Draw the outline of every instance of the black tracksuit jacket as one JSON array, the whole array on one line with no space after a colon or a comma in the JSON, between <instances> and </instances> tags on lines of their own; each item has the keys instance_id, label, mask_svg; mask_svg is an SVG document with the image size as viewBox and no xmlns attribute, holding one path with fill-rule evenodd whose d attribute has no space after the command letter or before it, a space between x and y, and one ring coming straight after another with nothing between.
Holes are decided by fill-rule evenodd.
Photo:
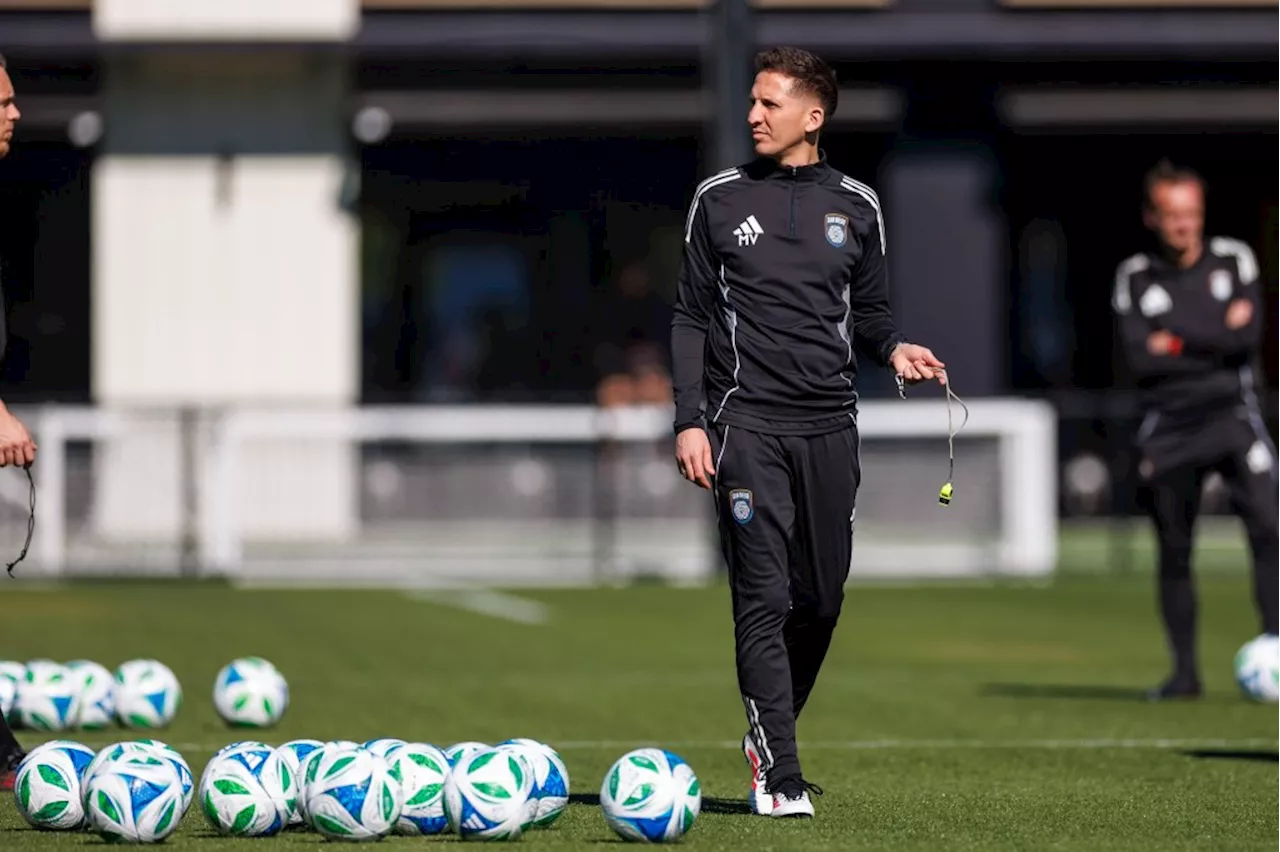
<instances>
[{"instance_id":1,"label":"black tracksuit jacket","mask_svg":"<svg viewBox=\"0 0 1280 852\"><path fill-rule=\"evenodd\" d=\"M1259 347L1262 322L1258 264L1251 249L1242 241L1218 237L1206 240L1203 256L1192 267L1182 270L1157 253L1142 252L1120 263L1115 276L1113 302L1125 357L1148 411L1158 414L1170 429L1180 424L1196 429L1205 416L1231 411L1243 404L1256 408L1254 365ZM1253 302L1253 320L1239 329L1229 329L1224 320L1231 301L1243 298ZM1159 329L1174 334L1174 349L1167 355L1152 355L1147 348L1148 336Z\"/></svg>"},{"instance_id":2,"label":"black tracksuit jacket","mask_svg":"<svg viewBox=\"0 0 1280 852\"><path fill-rule=\"evenodd\" d=\"M687 215L684 254L672 327L673 376L676 408L675 431L717 422L767 434L817 435L850 426L857 406L855 347L884 367L894 346L903 341L890 314L887 286L884 220L878 197L871 189L831 168L824 159L805 167L782 167L767 158L716 174L699 184Z\"/></svg>"}]
</instances>

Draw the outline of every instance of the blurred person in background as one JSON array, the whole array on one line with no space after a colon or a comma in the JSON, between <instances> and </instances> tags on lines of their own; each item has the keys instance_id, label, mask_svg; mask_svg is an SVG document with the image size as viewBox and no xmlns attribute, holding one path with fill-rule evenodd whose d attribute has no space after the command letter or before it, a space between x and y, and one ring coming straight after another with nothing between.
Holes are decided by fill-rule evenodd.
<instances>
[{"instance_id":1,"label":"blurred person in background","mask_svg":"<svg viewBox=\"0 0 1280 852\"><path fill-rule=\"evenodd\" d=\"M1113 301L1122 348L1141 395L1145 415L1136 437L1140 501L1154 522L1159 544L1158 590L1161 613L1172 658L1172 674L1147 694L1151 700L1200 697L1202 690L1196 651L1196 600L1191 573L1193 534L1206 475L1217 470L1228 484L1233 509L1244 522L1253 558L1253 590L1263 633L1277 632L1278 505L1276 453L1260 411L1255 378L1261 327L1259 269L1253 251L1241 241L1225 237L1204 238L1205 183L1196 172L1161 161L1146 175L1144 221L1155 237L1155 246L1123 261L1116 271Z\"/></svg>"},{"instance_id":2,"label":"blurred person in background","mask_svg":"<svg viewBox=\"0 0 1280 852\"><path fill-rule=\"evenodd\" d=\"M0 401L0 467L15 465L26 466L34 462L37 448L25 426ZM15 92L4 57L0 54L0 158L7 156L10 150L15 127L21 116L16 104ZM17 767L25 755L4 718L0 714L0 789L12 791ZM0 358L2 358L7 340L5 318L0 315ZM3 305L2 281L0 281L0 305Z\"/></svg>"},{"instance_id":3,"label":"blurred person in background","mask_svg":"<svg viewBox=\"0 0 1280 852\"><path fill-rule=\"evenodd\" d=\"M618 277L616 290L597 326L603 340L596 350L595 359L600 378L597 387L597 404L603 407L634 405L666 405L672 401L671 381L665 355L668 346L672 309L653 288L645 263L641 261L626 265Z\"/></svg>"},{"instance_id":4,"label":"blurred person in background","mask_svg":"<svg viewBox=\"0 0 1280 852\"><path fill-rule=\"evenodd\" d=\"M850 566L856 495L860 480L855 348L911 383L935 378L944 382L943 365L926 347L906 342L889 310L884 216L874 191L832 168L818 147L819 133L838 105L835 74L820 58L797 48L779 48L758 55L748 117L758 159L710 177L699 185L689 209L672 335L677 463L684 477L713 492L732 593L738 681L749 727L741 745L750 769L751 806L756 813L780 817L813 817L810 794L822 791L803 777L796 745L796 720L811 693L839 617Z\"/></svg>"}]
</instances>

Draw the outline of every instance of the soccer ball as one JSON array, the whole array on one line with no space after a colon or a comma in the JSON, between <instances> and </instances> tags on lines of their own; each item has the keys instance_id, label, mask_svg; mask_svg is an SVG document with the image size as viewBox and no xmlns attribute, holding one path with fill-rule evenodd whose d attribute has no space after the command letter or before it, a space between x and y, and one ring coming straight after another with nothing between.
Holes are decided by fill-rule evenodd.
<instances>
[{"instance_id":1,"label":"soccer ball","mask_svg":"<svg viewBox=\"0 0 1280 852\"><path fill-rule=\"evenodd\" d=\"M201 803L207 820L220 834L243 836L272 836L286 827L296 812L297 784L293 771L279 753L269 749L239 749L212 759L205 769L200 782Z\"/></svg>"},{"instance_id":2,"label":"soccer ball","mask_svg":"<svg viewBox=\"0 0 1280 852\"><path fill-rule=\"evenodd\" d=\"M305 792L307 784L315 778L315 768L326 750L337 749L363 749L360 744L350 741L331 741L322 744L305 755L300 762L297 776L300 789L297 810L302 822L310 825Z\"/></svg>"},{"instance_id":3,"label":"soccer ball","mask_svg":"<svg viewBox=\"0 0 1280 852\"><path fill-rule=\"evenodd\" d=\"M569 794L569 777L566 766L558 753L548 745L535 740L524 738L515 738L503 742L498 747L515 749L524 756L533 773L533 790L531 795L538 803L534 821L534 827L547 827L554 823L567 807Z\"/></svg>"},{"instance_id":4,"label":"soccer ball","mask_svg":"<svg viewBox=\"0 0 1280 852\"><path fill-rule=\"evenodd\" d=\"M444 811L444 783L450 771L447 756L435 746L418 743L407 743L392 749L386 757L393 774L398 777L403 791L404 807L395 829L396 834L409 836L441 834L448 826Z\"/></svg>"},{"instance_id":5,"label":"soccer ball","mask_svg":"<svg viewBox=\"0 0 1280 852\"><path fill-rule=\"evenodd\" d=\"M149 659L136 659L124 663L115 671L116 711L119 722L130 728L153 729L166 727L174 718L182 700L182 690L174 673L162 663Z\"/></svg>"},{"instance_id":6,"label":"soccer ball","mask_svg":"<svg viewBox=\"0 0 1280 852\"><path fill-rule=\"evenodd\" d=\"M289 825L301 824L304 820L302 812L303 798L301 794L303 783L302 763L311 754L319 750L324 745L321 741L308 739L298 739L283 744L276 751L282 762L288 766L294 777L298 790L295 809L290 817Z\"/></svg>"},{"instance_id":7,"label":"soccer ball","mask_svg":"<svg viewBox=\"0 0 1280 852\"><path fill-rule=\"evenodd\" d=\"M105 763L84 783L85 811L90 827L106 840L140 843L160 842L175 831L182 817L181 784L177 769L172 762L149 754L134 754Z\"/></svg>"},{"instance_id":8,"label":"soccer ball","mask_svg":"<svg viewBox=\"0 0 1280 852\"><path fill-rule=\"evenodd\" d=\"M149 739L142 739L134 742L152 754L168 760L173 763L179 774L182 790L182 811L184 815L189 808L195 793L193 776L186 760L177 750L162 741Z\"/></svg>"},{"instance_id":9,"label":"soccer ball","mask_svg":"<svg viewBox=\"0 0 1280 852\"><path fill-rule=\"evenodd\" d=\"M26 670L26 665L20 662L5 660L0 662L0 678L8 679L12 681L15 685L25 680Z\"/></svg>"},{"instance_id":10,"label":"soccer ball","mask_svg":"<svg viewBox=\"0 0 1280 852\"><path fill-rule=\"evenodd\" d=\"M82 776L83 783L87 784L89 779L104 765L128 756L145 755L151 751L150 747L136 741L122 741L104 747L97 752L86 768Z\"/></svg>"},{"instance_id":11,"label":"soccer ball","mask_svg":"<svg viewBox=\"0 0 1280 852\"><path fill-rule=\"evenodd\" d=\"M491 748L488 744L472 741L466 741L451 745L444 749L444 752L449 761L451 767L456 765L460 760L470 755Z\"/></svg>"},{"instance_id":12,"label":"soccer ball","mask_svg":"<svg viewBox=\"0 0 1280 852\"><path fill-rule=\"evenodd\" d=\"M393 738L379 738L369 740L363 743L360 747L373 753L381 757L386 758L389 752L393 749L406 744L404 740Z\"/></svg>"},{"instance_id":13,"label":"soccer ball","mask_svg":"<svg viewBox=\"0 0 1280 852\"><path fill-rule=\"evenodd\" d=\"M69 752L58 748L47 748L30 753L20 764L15 779L14 795L19 812L30 825L38 829L67 830L78 828L84 821L80 776L76 766Z\"/></svg>"},{"instance_id":14,"label":"soccer ball","mask_svg":"<svg viewBox=\"0 0 1280 852\"><path fill-rule=\"evenodd\" d=\"M444 808L450 829L466 839L497 840L516 840L532 825L538 803L531 796L533 785L533 773L522 755L512 749L488 748L460 759L446 777L444 793Z\"/></svg>"},{"instance_id":15,"label":"soccer ball","mask_svg":"<svg viewBox=\"0 0 1280 852\"><path fill-rule=\"evenodd\" d=\"M1239 649L1234 660L1235 675L1237 683L1244 694L1253 700L1267 702L1276 702L1280 697L1280 638L1271 634L1263 634L1251 640Z\"/></svg>"},{"instance_id":16,"label":"soccer ball","mask_svg":"<svg viewBox=\"0 0 1280 852\"><path fill-rule=\"evenodd\" d=\"M31 661L27 667L25 680L18 685L14 708L14 714L19 725L26 728L44 731L61 731L72 725L78 714L79 682L64 665L50 661Z\"/></svg>"},{"instance_id":17,"label":"soccer ball","mask_svg":"<svg viewBox=\"0 0 1280 852\"><path fill-rule=\"evenodd\" d=\"M74 683L78 684L78 713L72 724L83 729L96 730L105 728L115 720L115 701L114 680L111 672L96 662L84 660L67 662L66 666Z\"/></svg>"},{"instance_id":18,"label":"soccer ball","mask_svg":"<svg viewBox=\"0 0 1280 852\"><path fill-rule=\"evenodd\" d=\"M24 760L29 760L44 753L52 751L60 752L70 760L76 771L77 779L82 782L86 776L88 768L96 756L96 752L86 745L70 740L52 740L41 744L30 751Z\"/></svg>"},{"instance_id":19,"label":"soccer ball","mask_svg":"<svg viewBox=\"0 0 1280 852\"><path fill-rule=\"evenodd\" d=\"M304 789L307 815L310 825L327 838L335 840L375 840L391 834L402 812L404 801L401 786L384 759L364 749L326 747L318 760L308 768L312 779Z\"/></svg>"},{"instance_id":20,"label":"soccer ball","mask_svg":"<svg viewBox=\"0 0 1280 852\"><path fill-rule=\"evenodd\" d=\"M7 677L0 676L0 718L8 720L14 707L17 691L17 683Z\"/></svg>"},{"instance_id":21,"label":"soccer ball","mask_svg":"<svg viewBox=\"0 0 1280 852\"><path fill-rule=\"evenodd\" d=\"M271 727L281 719L289 704L289 692L285 679L271 663L258 657L245 657L234 660L219 671L216 677L213 692L214 705L220 717L230 725L242 727Z\"/></svg>"},{"instance_id":22,"label":"soccer ball","mask_svg":"<svg viewBox=\"0 0 1280 852\"><path fill-rule=\"evenodd\" d=\"M701 802L700 783L690 768L680 757L666 750L654 748L642 748L623 755L606 774L600 793L600 802L607 824L618 834L628 841L659 842L676 840L690 830L700 812Z\"/></svg>"}]
</instances>

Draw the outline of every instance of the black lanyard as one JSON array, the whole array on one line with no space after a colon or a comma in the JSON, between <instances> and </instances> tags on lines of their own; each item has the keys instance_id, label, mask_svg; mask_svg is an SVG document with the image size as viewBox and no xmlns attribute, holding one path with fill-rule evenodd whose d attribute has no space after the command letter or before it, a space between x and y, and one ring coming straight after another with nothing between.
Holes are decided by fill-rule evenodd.
<instances>
[{"instance_id":1,"label":"black lanyard","mask_svg":"<svg viewBox=\"0 0 1280 852\"><path fill-rule=\"evenodd\" d=\"M31 463L23 465L29 484L29 516L26 540L20 553L16 559L6 565L9 577L13 577L13 568L26 557L33 538L35 524L36 490L34 480L31 473Z\"/></svg>"}]
</instances>

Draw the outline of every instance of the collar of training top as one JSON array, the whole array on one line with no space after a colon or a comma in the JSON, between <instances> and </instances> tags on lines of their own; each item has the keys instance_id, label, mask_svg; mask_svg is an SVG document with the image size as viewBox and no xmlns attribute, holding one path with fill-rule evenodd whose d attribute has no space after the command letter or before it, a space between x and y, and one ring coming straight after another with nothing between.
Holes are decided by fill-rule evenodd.
<instances>
[{"instance_id":1,"label":"collar of training top","mask_svg":"<svg viewBox=\"0 0 1280 852\"><path fill-rule=\"evenodd\" d=\"M777 161L770 158L760 158L745 167L749 177L756 179L792 179L803 182L820 182L828 176L830 171L825 152L819 148L819 162L804 166L794 167L780 165Z\"/></svg>"}]
</instances>

